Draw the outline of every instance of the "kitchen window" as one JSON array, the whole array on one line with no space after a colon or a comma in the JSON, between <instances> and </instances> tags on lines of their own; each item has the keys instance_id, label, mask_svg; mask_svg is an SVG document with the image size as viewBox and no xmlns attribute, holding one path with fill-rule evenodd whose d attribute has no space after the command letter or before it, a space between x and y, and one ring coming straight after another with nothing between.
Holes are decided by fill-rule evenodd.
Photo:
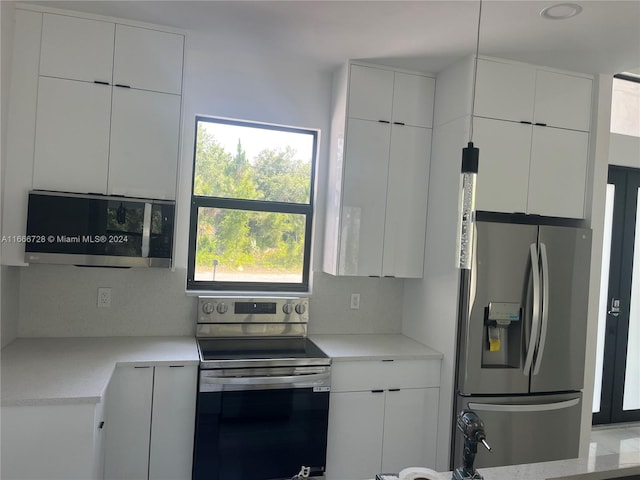
<instances>
[{"instance_id":1,"label":"kitchen window","mask_svg":"<svg viewBox=\"0 0 640 480\"><path fill-rule=\"evenodd\" d=\"M315 165L318 132L313 130L236 120L198 116L196 122L187 280L187 290L280 291L307 291L309 282L310 250L312 231Z\"/></svg>"}]
</instances>

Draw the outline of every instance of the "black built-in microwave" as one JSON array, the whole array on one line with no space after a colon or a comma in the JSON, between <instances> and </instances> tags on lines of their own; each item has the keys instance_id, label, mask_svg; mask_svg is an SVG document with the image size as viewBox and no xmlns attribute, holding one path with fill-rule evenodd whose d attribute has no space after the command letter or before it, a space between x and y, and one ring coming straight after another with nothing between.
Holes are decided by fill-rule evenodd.
<instances>
[{"instance_id":1,"label":"black built-in microwave","mask_svg":"<svg viewBox=\"0 0 640 480\"><path fill-rule=\"evenodd\" d=\"M29 196L25 248L25 262L120 267L171 267L174 231L175 201L155 200L122 197L42 191L30 191Z\"/></svg>"}]
</instances>

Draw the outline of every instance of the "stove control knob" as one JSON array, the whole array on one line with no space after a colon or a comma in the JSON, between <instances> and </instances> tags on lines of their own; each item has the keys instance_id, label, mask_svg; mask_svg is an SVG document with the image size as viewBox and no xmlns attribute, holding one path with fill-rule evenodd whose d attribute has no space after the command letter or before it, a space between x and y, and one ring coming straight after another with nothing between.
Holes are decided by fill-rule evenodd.
<instances>
[{"instance_id":1,"label":"stove control knob","mask_svg":"<svg viewBox=\"0 0 640 480\"><path fill-rule=\"evenodd\" d=\"M287 303L283 305L282 309L284 314L289 315L292 313L293 309L293 308L292 304L288 303Z\"/></svg>"},{"instance_id":2,"label":"stove control knob","mask_svg":"<svg viewBox=\"0 0 640 480\"><path fill-rule=\"evenodd\" d=\"M226 313L228 310L228 305L224 303L219 303L216 307L216 309L217 313L222 314Z\"/></svg>"},{"instance_id":3,"label":"stove control knob","mask_svg":"<svg viewBox=\"0 0 640 480\"><path fill-rule=\"evenodd\" d=\"M213 303L209 302L207 302L202 305L202 309L203 313L207 314L211 314L214 310L214 306Z\"/></svg>"},{"instance_id":4,"label":"stove control knob","mask_svg":"<svg viewBox=\"0 0 640 480\"><path fill-rule=\"evenodd\" d=\"M295 311L300 315L304 314L306 310L306 308L304 304L302 303L300 303L295 306Z\"/></svg>"}]
</instances>

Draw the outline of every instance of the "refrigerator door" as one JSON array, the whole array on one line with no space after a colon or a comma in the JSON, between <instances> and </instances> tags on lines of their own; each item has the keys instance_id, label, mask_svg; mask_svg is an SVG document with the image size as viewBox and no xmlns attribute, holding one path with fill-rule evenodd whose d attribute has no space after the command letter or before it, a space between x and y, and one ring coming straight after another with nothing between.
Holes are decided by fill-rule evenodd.
<instances>
[{"instance_id":1,"label":"refrigerator door","mask_svg":"<svg viewBox=\"0 0 640 480\"><path fill-rule=\"evenodd\" d=\"M467 394L526 394L529 390L529 378L524 371L525 359L531 336L531 329L534 291L531 270L531 246L537 244L537 226L487 222L477 222L477 234L474 243L474 264L470 271L463 271L461 290L459 333L458 391Z\"/></svg>"},{"instance_id":2,"label":"refrigerator door","mask_svg":"<svg viewBox=\"0 0 640 480\"><path fill-rule=\"evenodd\" d=\"M564 395L538 395L514 397L458 397L458 412L464 409L472 409L484 422L487 441L492 448L490 453L482 445L478 446L475 467L489 467L565 459L577 457L579 452L580 422L582 394L578 392ZM455 468L462 463L463 437L460 431L456 429L455 446L453 462Z\"/></svg>"},{"instance_id":3,"label":"refrigerator door","mask_svg":"<svg viewBox=\"0 0 640 480\"><path fill-rule=\"evenodd\" d=\"M563 227L541 226L539 236L539 251L541 267L542 295L540 336L534 357L530 388L531 393L581 390L583 382L586 336L591 247L591 230Z\"/></svg>"}]
</instances>

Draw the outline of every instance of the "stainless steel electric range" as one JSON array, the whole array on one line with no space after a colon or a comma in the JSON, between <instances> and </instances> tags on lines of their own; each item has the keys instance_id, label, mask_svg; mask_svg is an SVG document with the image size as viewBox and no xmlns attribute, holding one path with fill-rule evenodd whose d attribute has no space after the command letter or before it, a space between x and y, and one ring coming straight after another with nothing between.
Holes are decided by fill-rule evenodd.
<instances>
[{"instance_id":1,"label":"stainless steel electric range","mask_svg":"<svg viewBox=\"0 0 640 480\"><path fill-rule=\"evenodd\" d=\"M331 360L307 336L309 306L307 298L200 297L198 301L197 340L200 362L193 480L262 480L289 479L299 472L303 466L310 467L311 476L322 475L325 467Z\"/></svg>"}]
</instances>

